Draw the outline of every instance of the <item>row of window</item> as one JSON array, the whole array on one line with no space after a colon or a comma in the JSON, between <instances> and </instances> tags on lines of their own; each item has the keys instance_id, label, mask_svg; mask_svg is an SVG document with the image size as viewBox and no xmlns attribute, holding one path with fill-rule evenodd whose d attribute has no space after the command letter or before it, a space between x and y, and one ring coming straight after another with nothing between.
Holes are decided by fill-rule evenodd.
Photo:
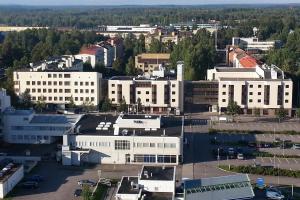
<instances>
[{"instance_id":1,"label":"row of window","mask_svg":"<svg viewBox=\"0 0 300 200\"><path fill-rule=\"evenodd\" d=\"M116 99L115 98L111 98L112 103L115 103L116 101ZM170 100L174 103L176 102L176 99L174 99ZM146 102L150 102L150 99L145 99ZM157 103L152 103L155 104Z\"/></svg>"},{"instance_id":2,"label":"row of window","mask_svg":"<svg viewBox=\"0 0 300 200\"><path fill-rule=\"evenodd\" d=\"M175 158L178 156L174 155L157 155L157 156L153 154L134 154L134 162L141 163L172 163L176 163L177 159Z\"/></svg>"},{"instance_id":3,"label":"row of window","mask_svg":"<svg viewBox=\"0 0 300 200\"><path fill-rule=\"evenodd\" d=\"M26 92L27 91L30 93L42 93L40 92L47 93L71 93L71 89L45 89L47 88L41 89L40 88L38 89L34 88L30 89L31 88L26 88ZM93 89L84 89L86 90L82 89L74 89L74 92L77 93L95 93L95 90Z\"/></svg>"},{"instance_id":4,"label":"row of window","mask_svg":"<svg viewBox=\"0 0 300 200\"><path fill-rule=\"evenodd\" d=\"M133 146L139 148L147 148L149 147L154 148L156 147L156 143L133 143ZM157 147L160 148L176 148L176 143L157 143Z\"/></svg>"},{"instance_id":5,"label":"row of window","mask_svg":"<svg viewBox=\"0 0 300 200\"><path fill-rule=\"evenodd\" d=\"M71 146L81 147L85 146L84 147L90 146L88 147L110 147L111 143L109 142L93 142L89 141L91 142L83 141L77 141L73 143L71 143Z\"/></svg>"},{"instance_id":6,"label":"row of window","mask_svg":"<svg viewBox=\"0 0 300 200\"><path fill-rule=\"evenodd\" d=\"M223 88L227 88L225 87L228 85L224 84L222 86ZM249 88L253 88L253 85L251 84L250 83ZM262 88L262 85L258 85L258 88ZM285 85L285 88L289 88L289 85Z\"/></svg>"},{"instance_id":7,"label":"row of window","mask_svg":"<svg viewBox=\"0 0 300 200\"><path fill-rule=\"evenodd\" d=\"M49 136L32 135L12 135L11 138L13 141L18 140L28 140L26 141L31 140L35 141L39 140L37 141L45 140L49 140Z\"/></svg>"},{"instance_id":8,"label":"row of window","mask_svg":"<svg viewBox=\"0 0 300 200\"><path fill-rule=\"evenodd\" d=\"M72 97L49 97L41 96L35 97L37 96L33 96L30 98L34 101L40 100L41 102L41 100L48 101L71 101ZM87 102L91 101L91 102L95 101L95 98L93 97L74 97L73 100L76 101L87 101Z\"/></svg>"},{"instance_id":9,"label":"row of window","mask_svg":"<svg viewBox=\"0 0 300 200\"><path fill-rule=\"evenodd\" d=\"M23 131L59 131L64 132L70 128L68 127L63 127L47 126L12 126L11 128L12 130Z\"/></svg>"},{"instance_id":10,"label":"row of window","mask_svg":"<svg viewBox=\"0 0 300 200\"><path fill-rule=\"evenodd\" d=\"M50 81L26 81L26 85L49 85L47 86L55 85L64 86L62 85L66 86L70 86L71 84L71 82L69 81L52 81L54 82ZM76 82L78 81L74 82L75 87L76 86L80 85L81 86L94 86L94 82ZM18 81L15 81L15 85L19 84L18 83Z\"/></svg>"},{"instance_id":11,"label":"row of window","mask_svg":"<svg viewBox=\"0 0 300 200\"><path fill-rule=\"evenodd\" d=\"M176 84L172 84L171 86L172 88L176 87ZM115 87L115 84L111 84L111 87ZM226 88L226 85L225 86Z\"/></svg>"},{"instance_id":12,"label":"row of window","mask_svg":"<svg viewBox=\"0 0 300 200\"><path fill-rule=\"evenodd\" d=\"M289 96L289 92L285 92L285 95L288 96ZM263 93L260 92L258 92L257 95L259 96ZM250 97L252 94L253 96L253 92L249 92ZM222 95L226 95L226 92L222 92Z\"/></svg>"},{"instance_id":13,"label":"row of window","mask_svg":"<svg viewBox=\"0 0 300 200\"><path fill-rule=\"evenodd\" d=\"M261 103L262 101L263 100L259 99L258 98L257 103ZM253 103L253 99L249 99L249 103ZM221 101L225 103L226 101L226 99L221 99L223 100ZM289 103L289 99L288 101L286 98L285 103Z\"/></svg>"},{"instance_id":14,"label":"row of window","mask_svg":"<svg viewBox=\"0 0 300 200\"><path fill-rule=\"evenodd\" d=\"M53 78L51 77L56 78L58 77L59 78L65 77L63 78L71 78L71 74L48 74L48 78Z\"/></svg>"}]
</instances>

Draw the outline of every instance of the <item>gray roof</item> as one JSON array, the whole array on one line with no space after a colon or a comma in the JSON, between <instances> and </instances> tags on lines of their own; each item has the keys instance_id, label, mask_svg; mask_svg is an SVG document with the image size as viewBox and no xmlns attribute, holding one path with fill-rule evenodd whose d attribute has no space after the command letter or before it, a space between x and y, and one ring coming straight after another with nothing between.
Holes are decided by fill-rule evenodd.
<instances>
[{"instance_id":1,"label":"gray roof","mask_svg":"<svg viewBox=\"0 0 300 200\"><path fill-rule=\"evenodd\" d=\"M174 179L175 167L169 167L151 166L144 166L142 170L141 178L139 179L144 180L156 180L161 181L165 180L166 181L170 181Z\"/></svg>"},{"instance_id":2,"label":"gray roof","mask_svg":"<svg viewBox=\"0 0 300 200\"><path fill-rule=\"evenodd\" d=\"M135 177L131 176L133 177L123 177L121 181L120 185L117 192L119 194L138 194L140 193L140 189L134 189L132 185L131 186L132 182L134 184L138 184L138 177Z\"/></svg>"},{"instance_id":3,"label":"gray roof","mask_svg":"<svg viewBox=\"0 0 300 200\"><path fill-rule=\"evenodd\" d=\"M223 176L221 177L205 178L198 180L188 180L184 182L184 189L186 197L185 199L188 200L204 199L211 200L223 200L246 199L250 199L254 197L254 193L249 179L248 175L244 174L236 174L238 175Z\"/></svg>"},{"instance_id":4,"label":"gray roof","mask_svg":"<svg viewBox=\"0 0 300 200\"><path fill-rule=\"evenodd\" d=\"M217 66L216 71L221 72L256 72L256 68L242 68L226 67L218 67Z\"/></svg>"}]
</instances>

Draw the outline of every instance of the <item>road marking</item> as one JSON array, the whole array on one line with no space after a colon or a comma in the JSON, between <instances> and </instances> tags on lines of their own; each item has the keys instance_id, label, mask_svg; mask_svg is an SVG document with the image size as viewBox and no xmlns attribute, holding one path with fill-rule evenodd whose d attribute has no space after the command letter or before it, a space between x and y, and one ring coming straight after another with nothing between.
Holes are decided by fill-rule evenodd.
<instances>
[{"instance_id":1,"label":"road marking","mask_svg":"<svg viewBox=\"0 0 300 200\"><path fill-rule=\"evenodd\" d=\"M271 164L273 162L270 156L269 159Z\"/></svg>"},{"instance_id":2,"label":"road marking","mask_svg":"<svg viewBox=\"0 0 300 200\"><path fill-rule=\"evenodd\" d=\"M286 158L285 159L288 164L290 164L289 160Z\"/></svg>"},{"instance_id":3,"label":"road marking","mask_svg":"<svg viewBox=\"0 0 300 200\"><path fill-rule=\"evenodd\" d=\"M263 134L264 139L265 138L265 134Z\"/></svg>"},{"instance_id":4,"label":"road marking","mask_svg":"<svg viewBox=\"0 0 300 200\"><path fill-rule=\"evenodd\" d=\"M296 164L298 164L298 162L294 157L293 159Z\"/></svg>"},{"instance_id":5,"label":"road marking","mask_svg":"<svg viewBox=\"0 0 300 200\"><path fill-rule=\"evenodd\" d=\"M264 161L263 157L260 157L262 163L264 163Z\"/></svg>"},{"instance_id":6,"label":"road marking","mask_svg":"<svg viewBox=\"0 0 300 200\"><path fill-rule=\"evenodd\" d=\"M277 159L280 165L282 163L280 159L278 157Z\"/></svg>"}]
</instances>

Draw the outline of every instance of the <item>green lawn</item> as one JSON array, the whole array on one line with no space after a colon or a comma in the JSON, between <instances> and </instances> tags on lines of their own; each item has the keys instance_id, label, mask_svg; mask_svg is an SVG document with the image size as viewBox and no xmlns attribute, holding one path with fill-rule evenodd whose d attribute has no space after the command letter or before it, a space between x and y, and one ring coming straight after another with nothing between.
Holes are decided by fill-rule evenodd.
<instances>
[{"instance_id":1,"label":"green lawn","mask_svg":"<svg viewBox=\"0 0 300 200\"><path fill-rule=\"evenodd\" d=\"M90 199L95 200L104 200L105 198L106 193L108 189L108 187L104 185L100 184L99 184L95 192L93 197Z\"/></svg>"}]
</instances>

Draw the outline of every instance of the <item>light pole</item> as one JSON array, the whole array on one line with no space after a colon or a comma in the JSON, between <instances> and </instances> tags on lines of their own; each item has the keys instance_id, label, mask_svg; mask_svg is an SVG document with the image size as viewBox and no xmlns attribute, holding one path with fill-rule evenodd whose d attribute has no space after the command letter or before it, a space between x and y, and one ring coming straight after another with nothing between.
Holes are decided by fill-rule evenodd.
<instances>
[{"instance_id":1,"label":"light pole","mask_svg":"<svg viewBox=\"0 0 300 200\"><path fill-rule=\"evenodd\" d=\"M220 164L220 157L219 153L220 149L218 147L218 153L217 157L218 163L218 168Z\"/></svg>"}]
</instances>

